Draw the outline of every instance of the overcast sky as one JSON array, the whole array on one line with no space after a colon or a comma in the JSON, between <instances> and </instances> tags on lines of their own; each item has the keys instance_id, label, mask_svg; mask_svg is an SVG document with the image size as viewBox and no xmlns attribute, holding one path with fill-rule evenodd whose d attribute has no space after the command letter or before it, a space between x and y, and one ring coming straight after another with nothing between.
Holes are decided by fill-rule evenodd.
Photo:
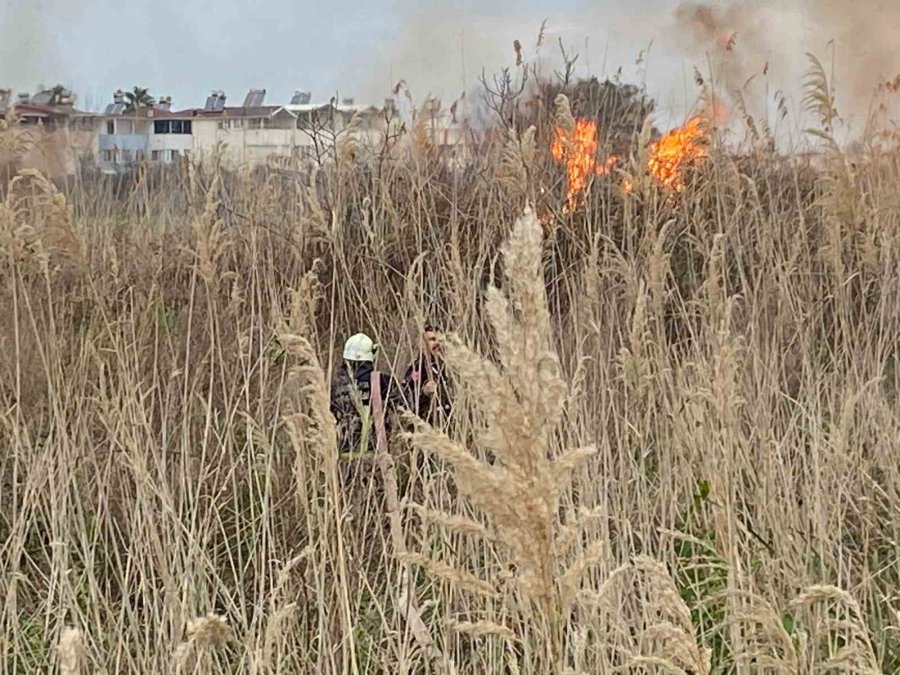
<instances>
[{"instance_id":1,"label":"overcast sky","mask_svg":"<svg viewBox=\"0 0 900 675\"><path fill-rule=\"evenodd\" d=\"M417 100L430 93L450 100L475 84L482 67L493 73L514 60L512 40L521 39L528 59L552 71L559 38L580 54L578 74L611 75L621 66L625 80L644 82L658 99L663 113L676 119L697 101L692 68L708 68L707 45L692 44L690 32L675 20L680 0L469 0L426 2L407 0L345 0L341 2L282 0L230 2L219 0L0 0L0 84L21 91L60 81L75 88L80 108L98 109L108 102L114 89L147 86L153 95L172 95L175 107L201 106L212 88L225 90L231 103L238 105L250 87L267 88L267 103L287 102L295 89L311 89L316 100L327 100L336 92L363 102L380 102L396 80L405 79ZM871 40L859 34L882 30L886 47L878 66L893 66L900 0L855 0L853 14L847 14L845 0L710 0L713 6L738 6L741 22L754 24L734 28L751 36L737 41L747 65L734 72L760 72L769 60L763 97L799 81L807 49L823 54L829 35L847 25L845 39L871 51ZM548 19L546 43L539 53L533 49L542 20ZM874 77L870 67L853 70ZM637 57L652 44L644 60ZM810 28L821 17L822 27ZM819 12L827 5L838 9Z\"/></svg>"},{"instance_id":2,"label":"overcast sky","mask_svg":"<svg viewBox=\"0 0 900 675\"><path fill-rule=\"evenodd\" d=\"M157 95L173 95L176 108L201 105L210 88L224 89L231 101L239 102L250 87L266 87L269 102L285 102L297 88L312 90L316 98L327 99L338 89L341 95L376 101L385 96L392 80L406 79L417 98L429 93L455 98L466 83L473 86L482 67L491 72L513 61L512 41L517 38L531 52L542 21L548 19L548 43L554 43L560 37L581 53L581 72L613 72L621 65L634 76L636 55L652 40L660 40L677 0L645 0L636 15L633 2L607 2L512 0L501 3L476 1L425 3L408 0L345 0L341 2L312 2L308 0L268 0L264 2L225 2L210 0L4 0L0 3L0 84L29 91L39 84L61 81L75 88L81 107L96 108L105 103L115 89L141 84ZM651 73L671 94L671 76L682 68L670 61L657 63ZM543 48L543 58L550 63L555 43Z\"/></svg>"}]
</instances>

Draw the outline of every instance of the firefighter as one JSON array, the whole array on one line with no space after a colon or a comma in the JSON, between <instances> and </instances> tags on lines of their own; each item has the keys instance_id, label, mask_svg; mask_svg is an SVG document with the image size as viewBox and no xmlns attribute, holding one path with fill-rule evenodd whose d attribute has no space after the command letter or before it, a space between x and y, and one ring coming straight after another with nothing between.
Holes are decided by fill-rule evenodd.
<instances>
[{"instance_id":1,"label":"firefighter","mask_svg":"<svg viewBox=\"0 0 900 675\"><path fill-rule=\"evenodd\" d=\"M346 340L343 350L343 363L337 374L331 394L331 411L336 418L339 446L342 453L369 455L374 451L377 433L386 435L390 424L390 414L398 408L402 394L400 387L389 374L376 371L374 365L375 358L378 347L368 335L359 332Z\"/></svg>"},{"instance_id":2,"label":"firefighter","mask_svg":"<svg viewBox=\"0 0 900 675\"><path fill-rule=\"evenodd\" d=\"M411 410L424 420L433 424L440 423L448 418L452 409L451 402L447 390L442 350L438 336L439 330L434 325L426 325L422 331L420 354L407 370L405 378L405 395Z\"/></svg>"}]
</instances>

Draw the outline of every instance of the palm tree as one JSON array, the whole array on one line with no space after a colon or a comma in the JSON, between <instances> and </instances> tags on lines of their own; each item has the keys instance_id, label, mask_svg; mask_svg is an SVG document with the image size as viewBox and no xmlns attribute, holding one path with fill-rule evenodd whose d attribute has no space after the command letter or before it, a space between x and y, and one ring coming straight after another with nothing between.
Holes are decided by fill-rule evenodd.
<instances>
[{"instance_id":1,"label":"palm tree","mask_svg":"<svg viewBox=\"0 0 900 675\"><path fill-rule=\"evenodd\" d=\"M126 92L125 96L127 101L125 108L125 112L131 113L143 108L148 108L153 106L155 102L154 98L150 96L147 88L135 86L132 91Z\"/></svg>"}]
</instances>

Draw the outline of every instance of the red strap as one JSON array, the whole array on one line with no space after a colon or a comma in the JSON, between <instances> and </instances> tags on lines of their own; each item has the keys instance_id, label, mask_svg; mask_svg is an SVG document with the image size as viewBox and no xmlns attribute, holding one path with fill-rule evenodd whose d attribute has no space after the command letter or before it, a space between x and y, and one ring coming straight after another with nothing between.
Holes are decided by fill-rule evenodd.
<instances>
[{"instance_id":1,"label":"red strap","mask_svg":"<svg viewBox=\"0 0 900 675\"><path fill-rule=\"evenodd\" d=\"M387 436L385 427L384 410L381 388L380 373L373 371L370 376L370 388L372 408L376 433L376 452L379 453L387 452Z\"/></svg>"}]
</instances>

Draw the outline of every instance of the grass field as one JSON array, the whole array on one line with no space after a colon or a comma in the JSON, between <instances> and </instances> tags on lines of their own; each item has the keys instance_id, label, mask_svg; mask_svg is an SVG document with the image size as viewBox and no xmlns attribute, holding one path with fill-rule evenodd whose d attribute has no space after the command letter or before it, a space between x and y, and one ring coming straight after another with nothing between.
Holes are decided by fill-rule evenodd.
<instances>
[{"instance_id":1,"label":"grass field","mask_svg":"<svg viewBox=\"0 0 900 675\"><path fill-rule=\"evenodd\" d=\"M646 175L646 142L614 171L591 178L580 203L566 213L566 172L549 154L553 111L545 110L537 127L481 149L470 167L451 172L427 144L415 142L404 158L360 163L342 156L314 174L282 166L252 174L189 166L161 173L144 170L121 184L85 179L61 193L36 174L21 174L4 188L0 214L0 665L3 673L693 673L900 673L900 490L898 380L900 337L900 153L872 143L851 156L829 143L825 116L817 160L776 153L764 143L737 153L713 146L676 193ZM409 433L391 438L392 462L350 461L338 456L327 391L345 336L362 329L384 344L380 366L402 376L426 320L444 326L457 406L446 433L404 421Z\"/></svg>"}]
</instances>

